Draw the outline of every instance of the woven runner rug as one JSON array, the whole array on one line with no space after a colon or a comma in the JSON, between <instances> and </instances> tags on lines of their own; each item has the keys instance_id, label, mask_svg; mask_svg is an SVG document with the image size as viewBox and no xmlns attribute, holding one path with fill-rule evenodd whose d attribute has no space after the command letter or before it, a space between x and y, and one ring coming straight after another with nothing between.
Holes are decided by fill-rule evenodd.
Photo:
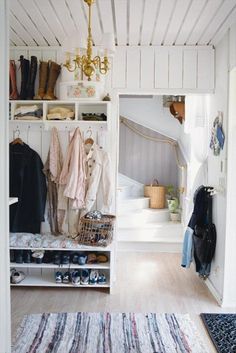
<instances>
[{"instance_id":1,"label":"woven runner rug","mask_svg":"<svg viewBox=\"0 0 236 353\"><path fill-rule=\"evenodd\" d=\"M208 353L205 348L195 326L188 315L166 314L160 314L150 313L146 314L122 313L60 313L52 314L37 314L25 316L18 330L15 342L12 348L12 353L177 353Z\"/></svg>"},{"instance_id":2,"label":"woven runner rug","mask_svg":"<svg viewBox=\"0 0 236 353\"><path fill-rule=\"evenodd\" d=\"M218 353L236 353L236 314L207 314L205 313L200 315L214 344Z\"/></svg>"}]
</instances>

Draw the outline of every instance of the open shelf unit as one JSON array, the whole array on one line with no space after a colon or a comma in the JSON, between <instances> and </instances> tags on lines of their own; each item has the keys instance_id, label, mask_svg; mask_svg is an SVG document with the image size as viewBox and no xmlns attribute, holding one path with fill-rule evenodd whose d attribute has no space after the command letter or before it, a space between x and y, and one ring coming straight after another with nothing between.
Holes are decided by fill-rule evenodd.
<instances>
[{"instance_id":1,"label":"open shelf unit","mask_svg":"<svg viewBox=\"0 0 236 353\"><path fill-rule=\"evenodd\" d=\"M66 123L81 122L88 123L95 124L93 123L101 124L105 124L108 122L106 121L86 120L82 120L82 113L102 114L102 113L108 116L111 102L107 101L81 101L83 100L78 101L66 100L68 101L60 100L51 100L47 101L41 100L9 100L10 108L10 121L16 121L19 123L25 122L26 123L32 122L35 123L53 122L51 123L60 122ZM15 111L18 107L23 106L31 106L36 105L42 109L43 113L42 118L38 120L21 120L15 118ZM48 120L47 115L50 109L55 107L59 107L70 108L75 114L74 119L56 120Z\"/></svg>"},{"instance_id":2,"label":"open shelf unit","mask_svg":"<svg viewBox=\"0 0 236 353\"><path fill-rule=\"evenodd\" d=\"M45 250L53 252L68 252L69 254L74 253L94 253L98 254L100 253L108 255L108 262L104 263L99 263L80 265L71 263L67 264L58 265L51 263L44 263L38 264L34 262L30 263L21 263L11 262L9 267L25 272L26 277L23 281L17 284L10 284L15 287L23 286L27 286L62 287L68 288L69 287L77 288L81 287L94 288L108 288L111 293L112 276L113 252L113 245L106 247L92 247L80 245L75 248L45 248L39 247L35 248L29 247L10 247L10 250ZM91 285L92 284L74 286L72 283L66 284L63 283L59 284L55 282L55 272L60 271L63 273L67 271L72 271L77 269L78 270L88 269L89 270L97 270L97 271L105 274L107 280L105 284L101 284Z\"/></svg>"}]
</instances>

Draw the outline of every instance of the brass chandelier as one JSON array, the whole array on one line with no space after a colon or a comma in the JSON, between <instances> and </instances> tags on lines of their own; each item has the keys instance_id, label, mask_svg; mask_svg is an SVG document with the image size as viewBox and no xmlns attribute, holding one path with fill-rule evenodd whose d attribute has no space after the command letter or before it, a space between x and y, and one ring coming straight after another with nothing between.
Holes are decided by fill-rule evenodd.
<instances>
[{"instance_id":1,"label":"brass chandelier","mask_svg":"<svg viewBox=\"0 0 236 353\"><path fill-rule=\"evenodd\" d=\"M105 49L103 58L97 54L94 58L92 49L93 43L91 27L91 7L95 0L83 0L88 6L89 10L88 21L88 32L87 43L86 54L80 55L79 48L76 49L76 52L73 60L71 60L70 53L67 53L66 61L64 65L68 70L68 71L73 72L77 70L77 69L81 69L90 82L93 75L98 72L101 74L107 74L109 67L108 53L108 49Z\"/></svg>"}]
</instances>

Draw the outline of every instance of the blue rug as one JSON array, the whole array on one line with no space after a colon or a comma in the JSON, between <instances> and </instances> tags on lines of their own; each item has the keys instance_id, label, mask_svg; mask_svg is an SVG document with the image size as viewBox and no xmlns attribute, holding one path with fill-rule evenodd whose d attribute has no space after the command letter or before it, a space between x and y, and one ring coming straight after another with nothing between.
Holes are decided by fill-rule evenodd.
<instances>
[{"instance_id":1,"label":"blue rug","mask_svg":"<svg viewBox=\"0 0 236 353\"><path fill-rule=\"evenodd\" d=\"M19 328L17 336L12 348L12 353L207 353L197 329L188 315L146 313L148 314L130 313L46 313L26 316Z\"/></svg>"},{"instance_id":2,"label":"blue rug","mask_svg":"<svg viewBox=\"0 0 236 353\"><path fill-rule=\"evenodd\" d=\"M201 317L206 328L216 348L217 352L222 353L236 353L236 314L214 314L202 313Z\"/></svg>"}]
</instances>

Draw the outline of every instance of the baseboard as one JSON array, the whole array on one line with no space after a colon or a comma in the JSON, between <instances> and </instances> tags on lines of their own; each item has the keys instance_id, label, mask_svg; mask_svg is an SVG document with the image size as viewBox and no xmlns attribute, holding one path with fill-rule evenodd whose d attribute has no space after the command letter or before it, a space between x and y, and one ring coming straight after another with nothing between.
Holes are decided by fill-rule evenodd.
<instances>
[{"instance_id":1,"label":"baseboard","mask_svg":"<svg viewBox=\"0 0 236 353\"><path fill-rule=\"evenodd\" d=\"M219 306L223 306L222 303L222 297L214 286L209 278L205 280L205 283L211 293L216 300L219 305Z\"/></svg>"},{"instance_id":2,"label":"baseboard","mask_svg":"<svg viewBox=\"0 0 236 353\"><path fill-rule=\"evenodd\" d=\"M236 300L232 300L234 301L230 300L224 299L222 301L221 307L224 308L234 308L235 310L236 306Z\"/></svg>"}]
</instances>

